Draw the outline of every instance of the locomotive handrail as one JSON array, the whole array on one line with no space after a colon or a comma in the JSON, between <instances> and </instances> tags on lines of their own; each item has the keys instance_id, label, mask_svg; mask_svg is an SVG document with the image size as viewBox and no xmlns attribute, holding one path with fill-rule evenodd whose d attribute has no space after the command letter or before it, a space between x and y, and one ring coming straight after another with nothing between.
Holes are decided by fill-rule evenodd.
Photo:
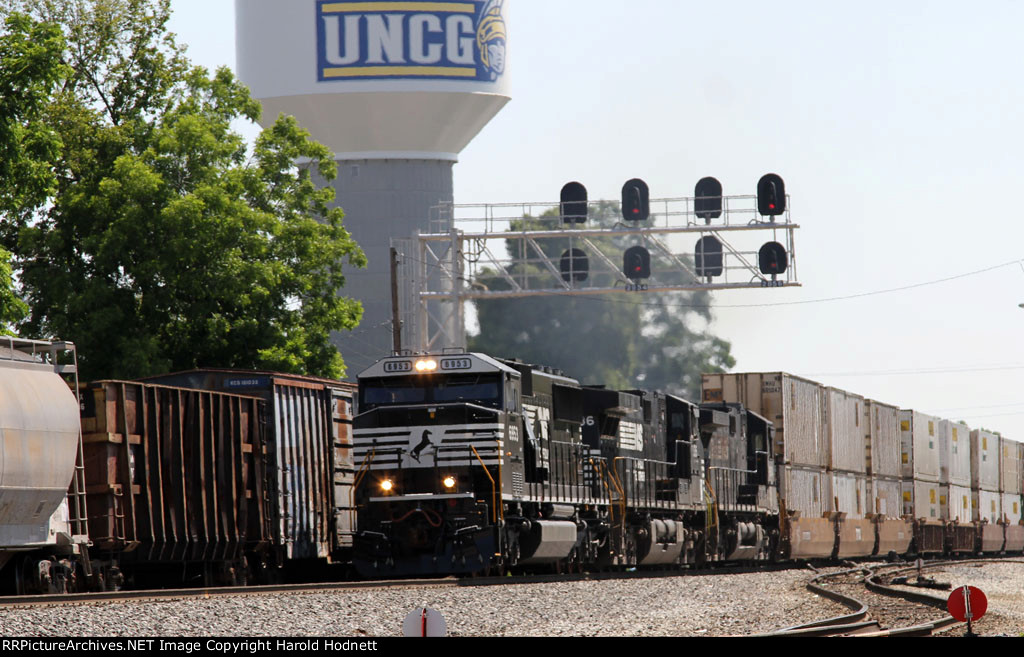
<instances>
[{"instance_id":1,"label":"locomotive handrail","mask_svg":"<svg viewBox=\"0 0 1024 657\"><path fill-rule=\"evenodd\" d=\"M611 496L611 488L602 473L602 468L607 470L604 459L599 457L596 464L594 458L590 457L588 460L600 479L603 487L608 493L610 521L614 524L614 514Z\"/></svg>"},{"instance_id":2,"label":"locomotive handrail","mask_svg":"<svg viewBox=\"0 0 1024 657\"><path fill-rule=\"evenodd\" d=\"M354 499L356 491L361 483L374 459L376 454L376 447L373 446L368 458L357 472L352 486L350 490L350 513L353 527L358 527L357 522L357 512Z\"/></svg>"},{"instance_id":3,"label":"locomotive handrail","mask_svg":"<svg viewBox=\"0 0 1024 657\"><path fill-rule=\"evenodd\" d=\"M491 483L492 491L492 514L494 522L498 523L497 508L497 494L494 480L479 454L473 445L469 445Z\"/></svg>"},{"instance_id":4,"label":"locomotive handrail","mask_svg":"<svg viewBox=\"0 0 1024 657\"><path fill-rule=\"evenodd\" d=\"M756 470L748 470L736 468L732 468L723 466L709 466L707 470L717 470L740 473L747 474L756 474L759 472Z\"/></svg>"}]
</instances>

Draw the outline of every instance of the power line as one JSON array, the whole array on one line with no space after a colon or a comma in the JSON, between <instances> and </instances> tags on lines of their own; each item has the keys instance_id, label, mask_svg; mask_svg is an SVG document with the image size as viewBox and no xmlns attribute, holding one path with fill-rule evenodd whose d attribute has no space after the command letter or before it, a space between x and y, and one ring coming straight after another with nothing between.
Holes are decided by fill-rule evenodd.
<instances>
[{"instance_id":1,"label":"power line","mask_svg":"<svg viewBox=\"0 0 1024 657\"><path fill-rule=\"evenodd\" d=\"M1024 369L1024 365L1009 365L1007 366L976 366L941 368L867 371L855 372L827 372L807 373L806 376L813 377L821 377L832 376L836 377L849 376L868 376L915 375L978 372L1014 370Z\"/></svg>"}]
</instances>

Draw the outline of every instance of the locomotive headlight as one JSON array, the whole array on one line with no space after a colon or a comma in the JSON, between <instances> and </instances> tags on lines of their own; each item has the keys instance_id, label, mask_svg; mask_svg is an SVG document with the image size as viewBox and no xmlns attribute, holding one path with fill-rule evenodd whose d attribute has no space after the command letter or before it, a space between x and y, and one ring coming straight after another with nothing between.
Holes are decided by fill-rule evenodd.
<instances>
[{"instance_id":1,"label":"locomotive headlight","mask_svg":"<svg viewBox=\"0 0 1024 657\"><path fill-rule=\"evenodd\" d=\"M455 487L456 483L456 478L450 475L443 478L443 484L447 489L451 489Z\"/></svg>"},{"instance_id":2,"label":"locomotive headlight","mask_svg":"<svg viewBox=\"0 0 1024 657\"><path fill-rule=\"evenodd\" d=\"M394 485L392 480L386 479L380 482L380 487L384 492L388 492L392 491Z\"/></svg>"},{"instance_id":3,"label":"locomotive headlight","mask_svg":"<svg viewBox=\"0 0 1024 657\"><path fill-rule=\"evenodd\" d=\"M417 362L415 366L416 370L421 373L435 371L437 368L437 362L432 359L427 360L422 360Z\"/></svg>"}]
</instances>

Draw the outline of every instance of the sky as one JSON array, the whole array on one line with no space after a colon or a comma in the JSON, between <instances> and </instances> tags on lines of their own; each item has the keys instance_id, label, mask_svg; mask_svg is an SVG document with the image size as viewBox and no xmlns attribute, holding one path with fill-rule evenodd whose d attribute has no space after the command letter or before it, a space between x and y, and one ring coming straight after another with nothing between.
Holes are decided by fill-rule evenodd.
<instances>
[{"instance_id":1,"label":"sky","mask_svg":"<svg viewBox=\"0 0 1024 657\"><path fill-rule=\"evenodd\" d=\"M676 0L513 0L509 21L510 102L461 154L454 171L456 203L556 201L562 184L574 179L585 183L592 198L617 199L623 181L637 176L648 182L652 198L690 196L697 179L711 174L722 182L725 194L754 194L759 176L772 171L785 178L792 220L800 225L795 242L800 288L717 292L712 331L731 342L737 371L786 371L901 407L929 412L1024 439L1024 215L1016 204L1024 204L1024 77L1018 72L1024 49L1017 32L1024 23L1024 3L989 0L973 5L941 1L830 3L796 1L695 3ZM233 1L172 0L172 26L195 64L235 67Z\"/></svg>"}]
</instances>

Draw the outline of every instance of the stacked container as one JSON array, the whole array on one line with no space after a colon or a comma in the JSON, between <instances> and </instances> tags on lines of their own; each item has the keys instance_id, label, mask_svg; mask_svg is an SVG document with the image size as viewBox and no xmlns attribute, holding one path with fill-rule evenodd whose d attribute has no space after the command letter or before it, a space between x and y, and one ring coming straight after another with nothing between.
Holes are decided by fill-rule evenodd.
<instances>
[{"instance_id":1,"label":"stacked container","mask_svg":"<svg viewBox=\"0 0 1024 657\"><path fill-rule=\"evenodd\" d=\"M899 410L900 427L903 506L904 514L919 520L938 522L942 520L942 508L940 501L939 419L913 410Z\"/></svg>"},{"instance_id":2,"label":"stacked container","mask_svg":"<svg viewBox=\"0 0 1024 657\"><path fill-rule=\"evenodd\" d=\"M940 482L943 492L949 504L943 511L943 519L963 524L972 522L972 512L970 428L965 424L942 419L939 423L939 448Z\"/></svg>"},{"instance_id":3,"label":"stacked container","mask_svg":"<svg viewBox=\"0 0 1024 657\"><path fill-rule=\"evenodd\" d=\"M702 400L707 403L722 402L739 403L771 421L775 428L774 457L780 468L780 493L790 511L798 511L803 517L820 517L831 508L831 482L823 473L829 463L830 451L822 420L823 396L821 386L815 382L784 373L751 373L747 374L707 374L702 377Z\"/></svg>"},{"instance_id":4,"label":"stacked container","mask_svg":"<svg viewBox=\"0 0 1024 657\"><path fill-rule=\"evenodd\" d=\"M971 486L974 497L972 504L972 520L977 521L985 521L995 524L1002 522L1002 496L1000 490L1000 469L999 460L1001 441L999 435L985 430L973 430L970 435Z\"/></svg>"},{"instance_id":5,"label":"stacked container","mask_svg":"<svg viewBox=\"0 0 1024 657\"><path fill-rule=\"evenodd\" d=\"M903 518L901 482L901 449L899 411L897 407L867 399L865 404L862 428L865 434L867 473L869 490L868 509L874 516L878 537L877 554L904 553L908 550L913 534L912 524Z\"/></svg>"},{"instance_id":6,"label":"stacked container","mask_svg":"<svg viewBox=\"0 0 1024 657\"><path fill-rule=\"evenodd\" d=\"M884 518L899 518L903 513L901 501L901 446L899 426L899 408L868 399L865 404L865 420L864 424L865 438L868 447L867 472L870 482L870 512Z\"/></svg>"},{"instance_id":7,"label":"stacked container","mask_svg":"<svg viewBox=\"0 0 1024 657\"><path fill-rule=\"evenodd\" d=\"M874 550L874 530L872 522L867 516L873 512L868 503L866 439L863 424L866 403L863 397L830 386L822 391L825 431L828 442L828 464L832 493L830 511L839 514L840 549L838 557L869 556Z\"/></svg>"},{"instance_id":8,"label":"stacked container","mask_svg":"<svg viewBox=\"0 0 1024 657\"><path fill-rule=\"evenodd\" d=\"M1021 493L1024 492L1024 481L1024 445L1004 437L1000 437L1000 486L1002 493L1002 505L1003 513L1007 523L1006 530L1006 541L1004 549L1008 552L1024 550L1024 525L1021 520L1024 515L1024 498Z\"/></svg>"},{"instance_id":9,"label":"stacked container","mask_svg":"<svg viewBox=\"0 0 1024 657\"><path fill-rule=\"evenodd\" d=\"M783 522L783 529L789 541L790 557L831 557L835 543L835 524L829 516L833 507L832 476L827 471L830 455L829 442L825 432L823 413L825 408L824 392L818 383L778 371L774 373L723 374L707 374L702 377L702 398L704 402L720 402L739 403L772 422L775 428L774 454L778 473L779 496L787 514ZM843 496L851 496L847 490Z\"/></svg>"}]
</instances>

